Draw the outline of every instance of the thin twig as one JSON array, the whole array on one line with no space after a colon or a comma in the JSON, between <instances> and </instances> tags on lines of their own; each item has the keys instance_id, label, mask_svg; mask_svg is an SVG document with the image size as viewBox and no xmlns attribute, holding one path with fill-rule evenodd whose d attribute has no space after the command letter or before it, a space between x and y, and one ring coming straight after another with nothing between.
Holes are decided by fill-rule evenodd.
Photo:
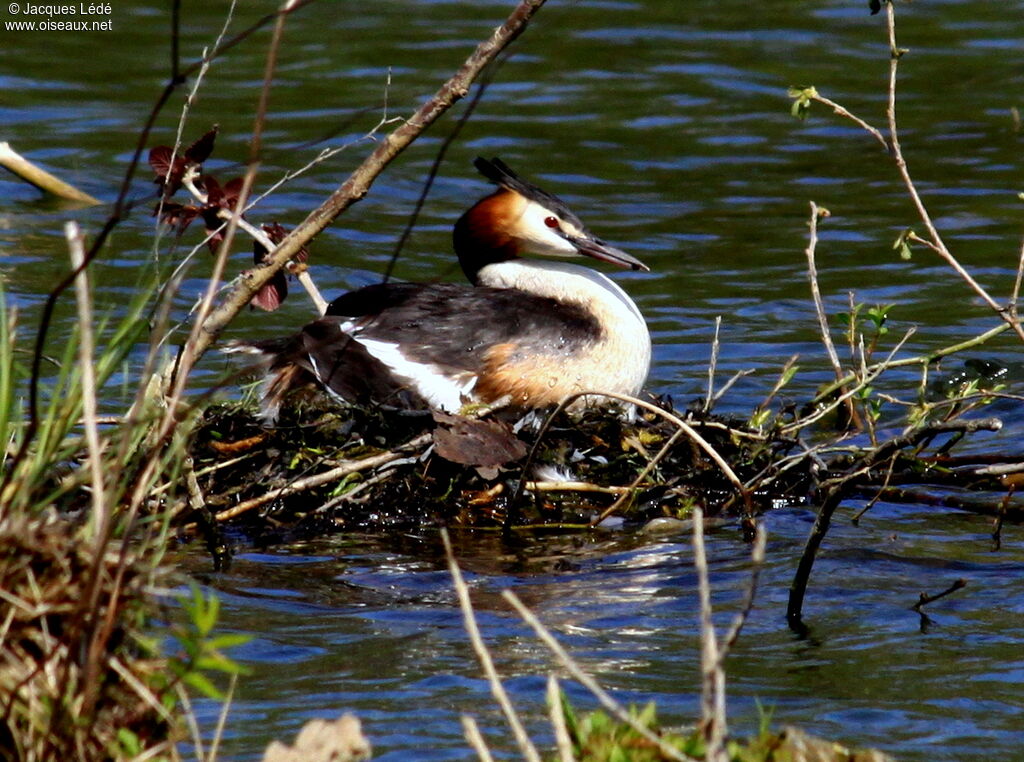
<instances>
[{"instance_id":1,"label":"thin twig","mask_svg":"<svg viewBox=\"0 0 1024 762\"><path fill-rule=\"evenodd\" d=\"M729 762L725 747L725 739L728 733L725 710L725 675L719 651L719 643L712 619L712 609L710 599L710 584L704 540L704 529L703 512L699 507L692 510L694 564L698 580L698 593L700 604L701 681L701 732L706 743L705 762Z\"/></svg>"},{"instance_id":2,"label":"thin twig","mask_svg":"<svg viewBox=\"0 0 1024 762\"><path fill-rule=\"evenodd\" d=\"M429 432L418 436L398 448L359 460L343 462L339 465L327 471L296 480L284 486L238 504L215 515L215 519L219 522L226 521L272 501L308 490L340 479L345 476L388 464L402 457L404 451L422 446L430 441L433 433ZM185 526L185 531L194 530L194 525Z\"/></svg>"},{"instance_id":3,"label":"thin twig","mask_svg":"<svg viewBox=\"0 0 1024 762\"><path fill-rule=\"evenodd\" d=\"M916 188L900 145L896 114L896 93L897 73L900 59L905 52L897 47L895 29L895 3L889 1L886 6L887 29L890 48L890 70L889 75L887 115L889 138L895 163L917 213L928 232L929 237L935 251L985 303L991 309L1002 319L1024 340L1024 328L1014 316L1007 313L970 274L948 250Z\"/></svg>"},{"instance_id":4,"label":"thin twig","mask_svg":"<svg viewBox=\"0 0 1024 762\"><path fill-rule=\"evenodd\" d=\"M573 743L569 734L564 710L561 691L555 674L551 673L548 678L547 685L547 700L550 719L556 742L556 747L559 757L559 762L576 762L573 751Z\"/></svg>"},{"instance_id":5,"label":"thin twig","mask_svg":"<svg viewBox=\"0 0 1024 762\"><path fill-rule=\"evenodd\" d=\"M965 579L959 578L949 588L939 593L932 595L924 593L919 593L919 599L911 609L919 613L923 606L938 600L966 587L967 583Z\"/></svg>"},{"instance_id":6,"label":"thin twig","mask_svg":"<svg viewBox=\"0 0 1024 762\"><path fill-rule=\"evenodd\" d=\"M760 574L764 564L767 535L763 523L758 523L755 532L755 536L751 553L752 569L740 611L736 614L730 628L720 643L719 655L720 665L724 670L724 662L732 648L735 644L751 612L756 595Z\"/></svg>"},{"instance_id":7,"label":"thin twig","mask_svg":"<svg viewBox=\"0 0 1024 762\"><path fill-rule=\"evenodd\" d=\"M1007 309L1014 318L1019 320L1018 307L1018 302L1022 286L1022 281L1024 281L1024 241L1022 243L1018 258L1018 264L1011 296L1009 300Z\"/></svg>"},{"instance_id":8,"label":"thin twig","mask_svg":"<svg viewBox=\"0 0 1024 762\"><path fill-rule=\"evenodd\" d=\"M723 386L717 390L712 400L712 406L717 403L732 386L739 380L754 373L755 369L742 369L735 372Z\"/></svg>"},{"instance_id":9,"label":"thin twig","mask_svg":"<svg viewBox=\"0 0 1024 762\"><path fill-rule=\"evenodd\" d=\"M727 462L694 428L677 416L644 400L632 396L609 392L585 391L571 395L562 401L559 405L546 419L526 459L517 489L513 495L513 500L521 494L526 481L526 475L542 440L556 416L575 402L588 396L609 398L645 409L668 420L680 429L711 458L745 501L749 504L750 494Z\"/></svg>"},{"instance_id":10,"label":"thin twig","mask_svg":"<svg viewBox=\"0 0 1024 762\"><path fill-rule=\"evenodd\" d=\"M883 149L889 152L891 148L880 130L871 125L839 104L826 97L820 95L813 87L805 91L810 99L828 107L833 109L834 113L840 116L851 120L870 134L880 143Z\"/></svg>"},{"instance_id":11,"label":"thin twig","mask_svg":"<svg viewBox=\"0 0 1024 762\"><path fill-rule=\"evenodd\" d=\"M844 373L832 340L828 321L819 287L815 258L818 236L818 219L830 216L828 210L817 206L816 202L810 201L809 238L808 245L805 251L808 263L808 273L813 301L815 308L824 347L834 370L837 381L843 377Z\"/></svg>"},{"instance_id":12,"label":"thin twig","mask_svg":"<svg viewBox=\"0 0 1024 762\"><path fill-rule=\"evenodd\" d=\"M781 429L780 435L785 436L800 431L810 424L824 417L872 383L876 378L888 369L903 364L891 359L916 331L916 327L911 327L890 352L886 360L863 370L864 375L860 378L855 375L849 380L858 382L854 386L833 400L831 404L824 406L819 406L815 413ZM820 399L820 395L814 399Z\"/></svg>"},{"instance_id":13,"label":"thin twig","mask_svg":"<svg viewBox=\"0 0 1024 762\"><path fill-rule=\"evenodd\" d=\"M597 526L610 516L616 513L621 507L634 493L658 464L668 453L685 432L683 428L678 428L665 443L654 458L650 459L644 468L633 481L612 504L591 522L591 526Z\"/></svg>"},{"instance_id":14,"label":"thin twig","mask_svg":"<svg viewBox=\"0 0 1024 762\"><path fill-rule=\"evenodd\" d=\"M477 754L480 762L494 762L493 758L480 731L474 718L468 715L461 715L461 721L465 737L467 741Z\"/></svg>"},{"instance_id":15,"label":"thin twig","mask_svg":"<svg viewBox=\"0 0 1024 762\"><path fill-rule=\"evenodd\" d=\"M477 86L477 90L453 128L444 139L437 151L412 212L397 242L382 276L381 283L388 283L403 249L415 226L447 152L473 114L497 71L506 58L497 61L486 75L482 77Z\"/></svg>"},{"instance_id":16,"label":"thin twig","mask_svg":"<svg viewBox=\"0 0 1024 762\"><path fill-rule=\"evenodd\" d=\"M790 588L787 616L790 627L799 632L806 629L802 622L802 609L809 579L817 552L830 526L832 517L851 484L864 473L890 457L895 453L941 433L958 432L969 433L982 430L997 431L1003 426L998 419L989 419L949 421L918 427L884 442L855 461L842 476L823 482L824 490L817 516L809 534Z\"/></svg>"},{"instance_id":17,"label":"thin twig","mask_svg":"<svg viewBox=\"0 0 1024 762\"><path fill-rule=\"evenodd\" d=\"M717 363L720 347L719 339L721 323L721 316L716 316L708 370L708 385L703 408L703 412L706 414L710 413L713 401L717 399L714 393L714 378L716 373Z\"/></svg>"},{"instance_id":18,"label":"thin twig","mask_svg":"<svg viewBox=\"0 0 1024 762\"><path fill-rule=\"evenodd\" d=\"M92 514L90 518L98 554L103 552L102 538L105 534L108 517L102 450L97 422L97 388L93 356L95 342L93 327L91 291L87 271L80 269L85 257L84 239L76 222L70 221L65 224L65 233L72 269L78 273L75 284L79 334L78 340L82 390L82 416L87 446L91 484Z\"/></svg>"},{"instance_id":19,"label":"thin twig","mask_svg":"<svg viewBox=\"0 0 1024 762\"><path fill-rule=\"evenodd\" d=\"M940 359L982 345L991 339L1007 331L1011 327L1005 323L994 327L977 336L937 350L926 354L895 360L891 356L882 362L867 367L868 374L873 377L877 376L880 370L919 365L926 367ZM833 394L844 386L857 380L857 373L851 373L834 383L830 384L817 393L810 404L816 404Z\"/></svg>"}]
</instances>

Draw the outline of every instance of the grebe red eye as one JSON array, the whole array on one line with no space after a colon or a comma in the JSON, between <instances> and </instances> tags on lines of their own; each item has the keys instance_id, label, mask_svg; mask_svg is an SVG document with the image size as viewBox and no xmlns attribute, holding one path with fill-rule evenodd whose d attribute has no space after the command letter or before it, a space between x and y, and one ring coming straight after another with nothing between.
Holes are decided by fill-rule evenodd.
<instances>
[{"instance_id":1,"label":"grebe red eye","mask_svg":"<svg viewBox=\"0 0 1024 762\"><path fill-rule=\"evenodd\" d=\"M554 216L549 216L544 219L544 223L547 227L552 228L557 228L559 225L559 220Z\"/></svg>"}]
</instances>

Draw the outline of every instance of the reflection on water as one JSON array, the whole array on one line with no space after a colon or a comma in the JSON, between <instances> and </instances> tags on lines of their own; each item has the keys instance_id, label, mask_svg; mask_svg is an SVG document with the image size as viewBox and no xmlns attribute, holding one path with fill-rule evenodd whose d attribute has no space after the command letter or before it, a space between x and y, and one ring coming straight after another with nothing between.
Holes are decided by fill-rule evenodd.
<instances>
[{"instance_id":1,"label":"reflection on water","mask_svg":"<svg viewBox=\"0 0 1024 762\"><path fill-rule=\"evenodd\" d=\"M798 399L828 377L808 296L803 256L809 200L831 209L817 248L821 283L829 313L847 311L849 290L864 304L892 304L890 338L920 327L905 351L919 354L981 332L995 321L926 250L900 261L890 244L916 218L889 160L865 133L815 107L806 123L789 116L788 85L812 85L878 126L883 125L888 55L882 20L859 1L744 3L714 0L551 3L519 44L448 156L396 275L403 278L458 278L449 253L451 222L485 187L470 169L476 154L498 155L567 199L599 234L651 264L653 272L615 274L647 315L657 344L651 387L683 401L703 394L714 318L723 315L719 384L740 369L757 369L726 394L722 409L746 413L771 388L785 359L799 353L802 372L789 390ZM808 638L796 640L783 623L787 588L812 515L800 509L767 516L771 538L763 589L730 668L730 708L738 731L757 727L759 700L778 720L917 760L1013 757L1022 738L1020 631L1024 550L1013 526L992 551L987 520L950 511L878 505L856 526L838 519L811 582ZM469 759L457 715L468 710L499 727L462 630L435 536L349 539L239 556L230 573L204 578L224 595L229 627L259 634L241 655L256 671L239 686L225 759L256 759L267 739L293 732L309 717L356 710L383 759ZM686 538L659 540L613 534L527 541L513 548L486 537L461 537L459 552L474 587L484 631L514 695L539 729L547 655L499 601L499 589L512 586L588 667L626 700L658 699L665 720L684 723L696 712L696 597ZM1024 2L901 3L900 120L908 162L950 246L994 294L1009 294L1019 253L1020 129L1014 114L1023 79ZM332 190L370 147L363 136L381 117L389 69L388 114L406 114L437 86L504 14L511 3L383 1L371 4L318 3L289 19L267 130L261 188L330 147L358 143L292 182L253 211L255 220L294 225ZM167 11L122 2L108 36L47 37L2 33L0 119L13 146L101 198L113 199L137 129L167 75ZM314 242L313 273L327 294L371 282L386 263L442 138L453 126L440 123L377 182L371 194ZM0 273L28 323L35 318L41 295L66 271L60 228L69 215L95 231L107 210L73 211L39 199L34 190L0 177ZM239 47L211 70L190 115L189 137L221 124L213 169L227 179L245 159L266 36ZM143 211L124 221L96 274L100 302L121 305L151 253L153 221ZM730 528L711 538L713 580L722 625L728 620L748 571L747 550ZM223 3L185 9L183 54L193 58L221 27ZM277 313L244 315L235 330L274 333L303 322L310 308L296 297ZM991 409L1009 425L972 446L996 451L1016 449L1022 423L1018 404L1006 402ZM1010 367L1010 388L1019 383L1020 347L1005 336L971 356ZM910 608L921 591L937 592L963 576L968 588L929 607L927 624ZM198 256L177 305L182 315L203 287L209 259ZM171 141L181 98L158 120L152 143ZM271 6L248 2L237 10L236 29L254 20ZM71 307L60 313L54 343L64 339ZM184 563L205 576L208 564L198 555ZM149 177L139 176L133 194L150 193Z\"/></svg>"},{"instance_id":2,"label":"reflection on water","mask_svg":"<svg viewBox=\"0 0 1024 762\"><path fill-rule=\"evenodd\" d=\"M878 505L858 527L839 521L817 566L808 603L809 636L800 640L785 627L784 610L794 559L803 542L811 514L787 509L766 517L771 540L757 604L729 665L730 707L734 732L755 732L759 716L756 702L773 709L777 719L835 737L880 746L906 759L970 759L982 737L986 749L1019 745L1024 660L1019 655L1020 579L1024 571L1024 543L1016 541L993 554L987 523L981 519ZM304 719L350 708L361 715L382 758L469 759L459 726L459 715L468 711L497 731L492 740L497 749L512 749L469 647L435 534L420 537L351 539L240 557L229 574L207 579L224 597L227 626L260 634L238 654L258 670L240 686L231 749L243 759L273 735L294 731ZM495 538L463 537L456 543L485 637L517 703L528 711L535 732L546 738L542 684L554 661L498 596L509 587L538 614L582 664L625 702L657 699L667 722L688 722L697 714L698 660L696 579L686 536L661 541L611 534L533 541L511 549ZM718 627L728 627L749 575L749 550L731 527L708 537ZM911 608L921 591L938 592L959 577L969 580L967 589L927 608L928 622ZM573 686L569 693L583 706L594 706L594 700Z\"/></svg>"}]
</instances>

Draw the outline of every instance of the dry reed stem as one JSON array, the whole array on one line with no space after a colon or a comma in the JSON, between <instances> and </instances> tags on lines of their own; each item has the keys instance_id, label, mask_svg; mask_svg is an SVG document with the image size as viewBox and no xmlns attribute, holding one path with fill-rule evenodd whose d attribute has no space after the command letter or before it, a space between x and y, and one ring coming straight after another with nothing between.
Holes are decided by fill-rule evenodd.
<instances>
[{"instance_id":1,"label":"dry reed stem","mask_svg":"<svg viewBox=\"0 0 1024 762\"><path fill-rule=\"evenodd\" d=\"M219 334L248 303L253 295L306 244L351 205L365 196L373 182L383 169L417 137L468 92L470 86L488 64L523 31L528 22L546 0L521 0L507 19L488 39L480 44L463 65L413 116L389 134L337 190L292 231L268 257L266 263L242 274L220 305L201 322L202 332L190 338L194 357L202 356Z\"/></svg>"},{"instance_id":2,"label":"dry reed stem","mask_svg":"<svg viewBox=\"0 0 1024 762\"><path fill-rule=\"evenodd\" d=\"M468 588L463 578L455 557L447 531L442 529L441 534L450 571L463 615L465 628L475 652L491 687L492 694L499 705L511 730L522 755L527 762L541 762L541 758L529 737L504 688L495 668L489 652L480 634L473 610Z\"/></svg>"},{"instance_id":3,"label":"dry reed stem","mask_svg":"<svg viewBox=\"0 0 1024 762\"><path fill-rule=\"evenodd\" d=\"M493 758L474 718L468 715L461 715L461 722L465 737L467 741L477 754L480 762L494 762Z\"/></svg>"},{"instance_id":4,"label":"dry reed stem","mask_svg":"<svg viewBox=\"0 0 1024 762\"><path fill-rule=\"evenodd\" d=\"M556 675L552 673L548 676L546 695L549 712L549 717L555 737L559 762L576 762L573 751L573 743L569 734L562 699L561 692Z\"/></svg>"},{"instance_id":5,"label":"dry reed stem","mask_svg":"<svg viewBox=\"0 0 1024 762\"><path fill-rule=\"evenodd\" d=\"M714 379L716 372L720 346L719 340L721 323L721 316L716 316L715 320L714 333L711 348L711 352L707 374L708 376L708 385L703 409L705 414L710 413L713 401L718 398L714 396Z\"/></svg>"},{"instance_id":6,"label":"dry reed stem","mask_svg":"<svg viewBox=\"0 0 1024 762\"><path fill-rule=\"evenodd\" d=\"M533 492L565 492L596 493L616 495L629 494L635 486L626 487L618 486L604 486L588 482L574 481L531 481L524 484L527 490Z\"/></svg>"},{"instance_id":7,"label":"dry reed stem","mask_svg":"<svg viewBox=\"0 0 1024 762\"><path fill-rule=\"evenodd\" d=\"M718 639L713 625L709 577L704 540L703 510L695 507L691 514L693 522L693 542L694 564L698 579L698 592L700 604L701 679L701 732L706 742L705 757L706 762L728 762L728 755L725 748L727 729L725 709L725 676L720 655Z\"/></svg>"},{"instance_id":8,"label":"dry reed stem","mask_svg":"<svg viewBox=\"0 0 1024 762\"><path fill-rule=\"evenodd\" d=\"M95 345L93 323L91 290L87 271L82 267L85 257L84 238L76 222L70 221L65 224L65 233L72 269L78 273L75 283L79 336L79 362L82 381L82 418L87 446L89 470L91 479L91 495L92 509L90 517L94 539L99 547L109 520L102 458L103 452L97 422L97 390L93 358Z\"/></svg>"}]
</instances>

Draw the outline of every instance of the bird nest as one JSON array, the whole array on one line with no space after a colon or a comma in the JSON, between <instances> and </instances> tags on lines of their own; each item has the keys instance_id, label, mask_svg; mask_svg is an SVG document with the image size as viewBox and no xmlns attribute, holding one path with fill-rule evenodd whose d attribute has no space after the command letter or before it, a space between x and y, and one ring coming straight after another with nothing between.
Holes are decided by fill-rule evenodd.
<instances>
[{"instance_id":1,"label":"bird nest","mask_svg":"<svg viewBox=\"0 0 1024 762\"><path fill-rule=\"evenodd\" d=\"M695 505L710 515L747 515L782 499L802 500L810 484L807 469L793 469L767 493L740 492L736 485L762 471L794 443L770 442L738 421L674 412L667 398L645 403L632 418L607 407L586 407L574 413L533 414L528 421L510 421L501 415L404 414L359 408L336 408L317 395L288 408L273 427L265 427L251 411L240 405L209 407L198 426L191 447L194 481L192 529L232 526L254 540L279 541L339 531L413 529L442 525L496 530L516 528L579 529L593 526L614 513L634 523L683 519ZM681 437L681 420L694 435ZM724 468L711 454L732 465Z\"/></svg>"}]
</instances>

